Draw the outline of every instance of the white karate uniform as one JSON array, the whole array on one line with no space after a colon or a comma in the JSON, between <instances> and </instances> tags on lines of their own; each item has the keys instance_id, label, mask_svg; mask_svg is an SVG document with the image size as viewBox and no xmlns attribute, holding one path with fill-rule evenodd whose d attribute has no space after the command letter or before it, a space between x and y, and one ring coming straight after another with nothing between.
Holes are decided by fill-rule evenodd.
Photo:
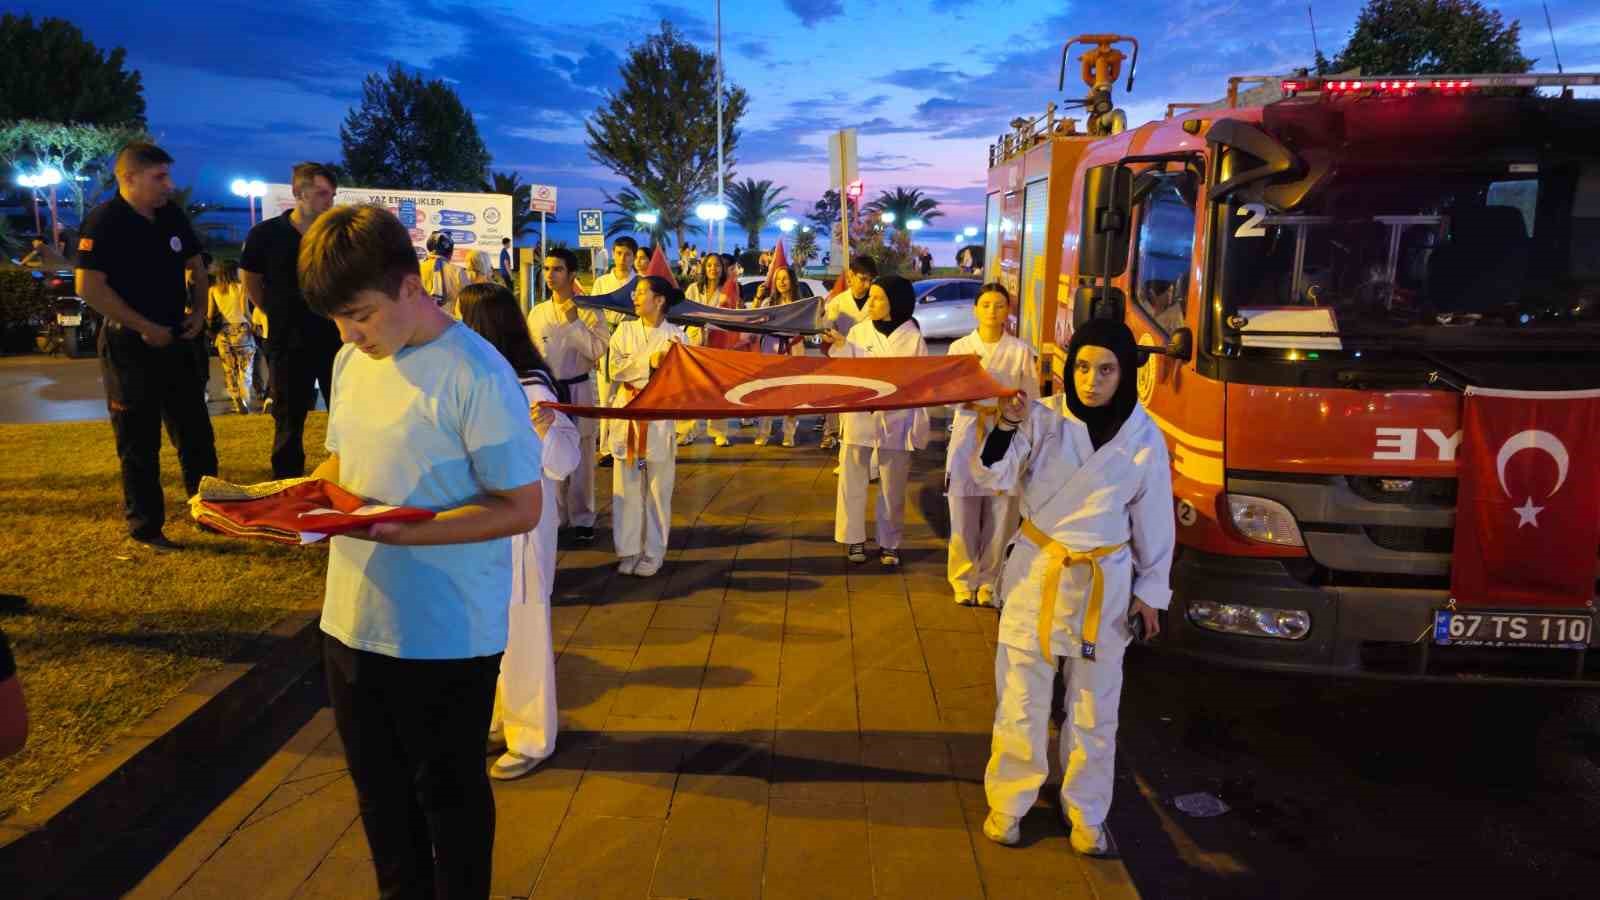
<instances>
[{"instance_id":1,"label":"white karate uniform","mask_svg":"<svg viewBox=\"0 0 1600 900\"><path fill-rule=\"evenodd\" d=\"M881 549L898 550L903 534L905 496L912 451L925 447L929 436L928 414L923 408L901 410L841 413L840 471L836 496L835 541L847 545L865 542L866 499L873 457L876 452L880 491L876 519L876 539ZM904 321L888 338L880 334L871 320L852 326L845 342L831 346L829 354L835 357L906 357L927 355L927 348L915 320Z\"/></svg>"},{"instance_id":2,"label":"white karate uniform","mask_svg":"<svg viewBox=\"0 0 1600 900\"><path fill-rule=\"evenodd\" d=\"M620 557L641 555L656 560L663 560L669 535L672 493L675 480L675 421L665 420L632 423L615 419L609 430L608 439L614 459L612 517L615 550ZM663 320L653 329L639 319L629 319L614 330L609 347L609 368L612 381L618 385L618 407L644 388L651 376L650 357L657 351L666 351L671 341L688 343L684 330ZM641 469L631 437L640 431L644 434L645 452Z\"/></svg>"},{"instance_id":3,"label":"white karate uniform","mask_svg":"<svg viewBox=\"0 0 1600 900\"><path fill-rule=\"evenodd\" d=\"M973 594L983 587L993 588L998 580L1004 548L1015 532L1019 519L1019 497L1015 488L1005 491L987 490L977 483L971 471L974 459L979 456L986 435L998 421L998 401L991 399L956 407L947 452L945 484L951 522L946 576L957 594ZM977 355L986 371L1004 387L1022 390L1027 396L1036 396L1038 389L1037 355L1031 347L1014 336L1004 333L994 345L988 345L975 331L950 344L947 356Z\"/></svg>"},{"instance_id":4,"label":"white karate uniform","mask_svg":"<svg viewBox=\"0 0 1600 900\"><path fill-rule=\"evenodd\" d=\"M615 397L615 386L610 380L608 359L603 354L596 367L597 395L598 405L613 406ZM594 296L608 294L624 286L634 277L630 274L618 279L610 269L595 278L589 293ZM602 320L613 333L619 325L630 318L618 313L607 311L601 314ZM602 446L608 446L607 433L611 423L603 420L599 426L599 441Z\"/></svg>"},{"instance_id":5,"label":"white karate uniform","mask_svg":"<svg viewBox=\"0 0 1600 900\"><path fill-rule=\"evenodd\" d=\"M803 339L798 336L787 338L770 335L759 337L757 343L759 352L770 355L780 355L786 353L795 356L803 356L805 347ZM782 421L782 435L785 442L791 444L795 442L798 426L798 416L783 416ZM757 417L755 438L759 440L766 439L771 434L774 417ZM783 305L769 301L758 303L752 302L751 308L764 308Z\"/></svg>"},{"instance_id":6,"label":"white karate uniform","mask_svg":"<svg viewBox=\"0 0 1600 900\"><path fill-rule=\"evenodd\" d=\"M1128 617L1133 595L1155 609L1167 609L1175 531L1169 457L1163 437L1141 406L1136 407L1111 441L1095 451L1085 426L1069 412L1064 394L1030 404L1027 420L1018 427L1005 457L988 468L976 457L971 471L979 485L1001 492L1021 488L1024 517L1054 542L1078 553L1117 547L1099 560L1103 582L1098 634L1085 635L1085 616L1090 606L1092 567L1084 562L1061 568L1049 633L1041 635L1041 612L1054 558L1029 536L1027 523L1014 539L1000 579L1003 602L996 660L997 706L985 786L991 809L1020 818L1027 812L1048 775L1047 745L1056 657L1067 657L1065 676L1069 716L1060 738L1064 804L1073 825L1101 826L1110 808L1123 653L1132 638Z\"/></svg>"},{"instance_id":7,"label":"white karate uniform","mask_svg":"<svg viewBox=\"0 0 1600 900\"><path fill-rule=\"evenodd\" d=\"M857 323L866 320L866 296L858 301L848 288L829 297L823 305L822 317L824 324L847 336ZM837 436L839 432L839 414L827 414L824 418L824 437Z\"/></svg>"},{"instance_id":8,"label":"white karate uniform","mask_svg":"<svg viewBox=\"0 0 1600 900\"><path fill-rule=\"evenodd\" d=\"M580 405L598 406L599 391L594 373L597 363L604 358L610 339L609 330L597 311L578 307L578 319L569 323L557 309L557 303L552 300L536 304L527 317L530 333L544 360L557 379L567 383L570 402ZM585 417L576 421L580 450L586 462L575 467L568 478L553 486L559 523L568 526L593 527L595 520L594 465L598 443L599 420Z\"/></svg>"},{"instance_id":9,"label":"white karate uniform","mask_svg":"<svg viewBox=\"0 0 1600 900\"><path fill-rule=\"evenodd\" d=\"M687 435L692 436L697 434L701 423L705 425L706 434L714 440L729 440L729 419L712 419L710 420L679 420L676 427L677 434L681 437ZM688 286L685 290L685 299L706 305L721 307L724 301L722 294L718 291L703 294L701 284L697 282ZM706 343L706 326L689 326L685 331L691 345L703 347Z\"/></svg>"},{"instance_id":10,"label":"white karate uniform","mask_svg":"<svg viewBox=\"0 0 1600 900\"><path fill-rule=\"evenodd\" d=\"M503 731L508 749L532 759L544 759L553 752L558 730L558 713L550 616L550 601L556 562L557 496L562 483L577 469L594 465L592 455L583 455L578 427L565 415L558 412L543 439L542 476L543 502L540 522L533 531L513 536L513 586L510 600L508 640L501 662L490 731ZM523 382L530 404L556 401L556 396L540 383Z\"/></svg>"}]
</instances>

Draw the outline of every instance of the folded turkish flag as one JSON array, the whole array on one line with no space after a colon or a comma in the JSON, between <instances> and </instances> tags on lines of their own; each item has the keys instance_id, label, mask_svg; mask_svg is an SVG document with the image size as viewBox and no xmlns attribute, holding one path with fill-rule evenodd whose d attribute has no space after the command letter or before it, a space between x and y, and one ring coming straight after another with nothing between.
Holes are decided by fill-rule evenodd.
<instances>
[{"instance_id":1,"label":"folded turkish flag","mask_svg":"<svg viewBox=\"0 0 1600 900\"><path fill-rule=\"evenodd\" d=\"M433 518L436 513L424 509L371 504L336 484L318 478L300 478L240 486L208 476L202 478L199 490L190 501L191 516L201 525L224 534L291 544L311 544L332 536L362 530L376 523L423 521Z\"/></svg>"},{"instance_id":2,"label":"folded turkish flag","mask_svg":"<svg viewBox=\"0 0 1600 900\"><path fill-rule=\"evenodd\" d=\"M644 389L622 408L546 404L564 412L586 417L638 420L719 418L887 410L953 404L1014 394L987 374L975 355L878 358L831 358L782 356L694 347L675 342Z\"/></svg>"},{"instance_id":3,"label":"folded turkish flag","mask_svg":"<svg viewBox=\"0 0 1600 900\"><path fill-rule=\"evenodd\" d=\"M1584 608L1595 598L1597 553L1600 549L1600 407L1600 391L1538 392L1468 388L1464 402L1463 435L1458 461L1458 503L1455 523L1451 595L1461 606Z\"/></svg>"}]
</instances>

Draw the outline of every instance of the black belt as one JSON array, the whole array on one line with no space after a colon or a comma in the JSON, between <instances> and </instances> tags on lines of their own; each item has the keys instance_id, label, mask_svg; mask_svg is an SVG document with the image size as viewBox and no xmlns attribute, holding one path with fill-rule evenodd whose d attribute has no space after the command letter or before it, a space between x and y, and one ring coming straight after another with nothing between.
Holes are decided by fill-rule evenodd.
<instances>
[{"instance_id":1,"label":"black belt","mask_svg":"<svg viewBox=\"0 0 1600 900\"><path fill-rule=\"evenodd\" d=\"M568 386L573 386L587 381L590 377L588 372L574 377L565 379L557 379L557 384Z\"/></svg>"}]
</instances>

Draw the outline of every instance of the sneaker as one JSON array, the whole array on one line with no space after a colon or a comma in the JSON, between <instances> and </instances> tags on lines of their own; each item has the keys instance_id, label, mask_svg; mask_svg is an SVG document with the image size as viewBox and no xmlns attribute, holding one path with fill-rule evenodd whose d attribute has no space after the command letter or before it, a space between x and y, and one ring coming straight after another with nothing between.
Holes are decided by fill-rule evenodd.
<instances>
[{"instance_id":1,"label":"sneaker","mask_svg":"<svg viewBox=\"0 0 1600 900\"><path fill-rule=\"evenodd\" d=\"M181 550L182 546L169 540L164 534L157 532L152 535L145 536L137 535L130 535L129 540L138 544L145 548L159 552L167 552Z\"/></svg>"},{"instance_id":2,"label":"sneaker","mask_svg":"<svg viewBox=\"0 0 1600 900\"><path fill-rule=\"evenodd\" d=\"M998 609L1000 605L995 595L994 587L985 584L978 589L976 597L977 606Z\"/></svg>"},{"instance_id":3,"label":"sneaker","mask_svg":"<svg viewBox=\"0 0 1600 900\"><path fill-rule=\"evenodd\" d=\"M820 419L812 425L812 430L815 432L822 432L825 428L824 420Z\"/></svg>"},{"instance_id":4,"label":"sneaker","mask_svg":"<svg viewBox=\"0 0 1600 900\"><path fill-rule=\"evenodd\" d=\"M661 568L664 561L646 556L641 556L638 560L636 565L633 569L631 574L640 577L649 577L655 575Z\"/></svg>"},{"instance_id":5,"label":"sneaker","mask_svg":"<svg viewBox=\"0 0 1600 900\"><path fill-rule=\"evenodd\" d=\"M740 419L740 427L752 427L755 423L754 419L743 418L745 419Z\"/></svg>"},{"instance_id":6,"label":"sneaker","mask_svg":"<svg viewBox=\"0 0 1600 900\"><path fill-rule=\"evenodd\" d=\"M595 538L595 529L591 526L577 526L572 529L573 539L580 543L591 543Z\"/></svg>"},{"instance_id":7,"label":"sneaker","mask_svg":"<svg viewBox=\"0 0 1600 900\"><path fill-rule=\"evenodd\" d=\"M695 441L695 435L691 432L679 436L677 439L677 446L684 447L691 446Z\"/></svg>"},{"instance_id":8,"label":"sneaker","mask_svg":"<svg viewBox=\"0 0 1600 900\"><path fill-rule=\"evenodd\" d=\"M769 445L770 439L766 436L762 436L756 438L753 442L755 446L762 447Z\"/></svg>"},{"instance_id":9,"label":"sneaker","mask_svg":"<svg viewBox=\"0 0 1600 900\"><path fill-rule=\"evenodd\" d=\"M825 435L819 444L819 449L826 450L835 449L838 445L837 438L831 435Z\"/></svg>"},{"instance_id":10,"label":"sneaker","mask_svg":"<svg viewBox=\"0 0 1600 900\"><path fill-rule=\"evenodd\" d=\"M598 466L604 468L611 468L614 464L614 458L609 454L602 456L598 463Z\"/></svg>"},{"instance_id":11,"label":"sneaker","mask_svg":"<svg viewBox=\"0 0 1600 900\"><path fill-rule=\"evenodd\" d=\"M781 443L782 446L786 448L793 448L797 445L795 439L791 438L784 438Z\"/></svg>"},{"instance_id":12,"label":"sneaker","mask_svg":"<svg viewBox=\"0 0 1600 900\"><path fill-rule=\"evenodd\" d=\"M721 436L719 436L714 439L714 446L724 448L730 446L730 442L728 438Z\"/></svg>"},{"instance_id":13,"label":"sneaker","mask_svg":"<svg viewBox=\"0 0 1600 900\"><path fill-rule=\"evenodd\" d=\"M883 566L887 568L898 568L901 562L897 550L892 549L882 549L880 552L880 561Z\"/></svg>"},{"instance_id":14,"label":"sneaker","mask_svg":"<svg viewBox=\"0 0 1600 900\"><path fill-rule=\"evenodd\" d=\"M512 780L528 774L540 765L544 760L540 758L535 758L522 755L513 751L506 751L492 766L489 773L490 777L499 780Z\"/></svg>"},{"instance_id":15,"label":"sneaker","mask_svg":"<svg viewBox=\"0 0 1600 900\"><path fill-rule=\"evenodd\" d=\"M1112 855L1110 848L1109 834L1105 826L1077 825L1071 828L1070 843L1073 850L1082 855L1093 857L1108 857Z\"/></svg>"},{"instance_id":16,"label":"sneaker","mask_svg":"<svg viewBox=\"0 0 1600 900\"><path fill-rule=\"evenodd\" d=\"M486 754L500 753L507 750L507 745L503 730L491 730L488 734L486 744Z\"/></svg>"},{"instance_id":17,"label":"sneaker","mask_svg":"<svg viewBox=\"0 0 1600 900\"><path fill-rule=\"evenodd\" d=\"M972 593L967 591L957 591L954 596L955 604L962 606L970 606L974 605L974 598Z\"/></svg>"},{"instance_id":18,"label":"sneaker","mask_svg":"<svg viewBox=\"0 0 1600 900\"><path fill-rule=\"evenodd\" d=\"M848 545L847 552L847 557L850 562L860 564L866 562L866 545L862 543Z\"/></svg>"},{"instance_id":19,"label":"sneaker","mask_svg":"<svg viewBox=\"0 0 1600 900\"><path fill-rule=\"evenodd\" d=\"M984 835L993 842L1006 846L1014 846L1020 842L1020 819L997 811L991 811L984 822L983 829Z\"/></svg>"},{"instance_id":20,"label":"sneaker","mask_svg":"<svg viewBox=\"0 0 1600 900\"><path fill-rule=\"evenodd\" d=\"M248 408L240 401L234 398L231 403L234 413L238 415L244 415L248 413Z\"/></svg>"},{"instance_id":21,"label":"sneaker","mask_svg":"<svg viewBox=\"0 0 1600 900\"><path fill-rule=\"evenodd\" d=\"M273 404L273 400L271 397L267 397L264 401L261 408L261 413L268 413L271 411Z\"/></svg>"},{"instance_id":22,"label":"sneaker","mask_svg":"<svg viewBox=\"0 0 1600 900\"><path fill-rule=\"evenodd\" d=\"M635 570L641 559L640 555L622 556L616 572L622 575L631 575L635 574Z\"/></svg>"}]
</instances>

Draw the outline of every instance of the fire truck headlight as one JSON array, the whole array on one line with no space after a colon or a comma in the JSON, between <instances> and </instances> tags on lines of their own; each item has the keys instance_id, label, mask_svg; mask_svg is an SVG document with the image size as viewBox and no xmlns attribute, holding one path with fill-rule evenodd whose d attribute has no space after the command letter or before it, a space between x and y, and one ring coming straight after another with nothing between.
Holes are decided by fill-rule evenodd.
<instances>
[{"instance_id":1,"label":"fire truck headlight","mask_svg":"<svg viewBox=\"0 0 1600 900\"><path fill-rule=\"evenodd\" d=\"M1280 546L1303 547L1304 541L1293 515L1284 505L1274 500L1246 495L1227 494L1227 501L1231 520L1234 526L1242 535L1251 540Z\"/></svg>"},{"instance_id":2,"label":"fire truck headlight","mask_svg":"<svg viewBox=\"0 0 1600 900\"><path fill-rule=\"evenodd\" d=\"M1190 622L1203 629L1224 633L1288 640L1302 640L1310 633L1311 615L1303 610L1289 610L1201 600L1188 603L1187 617Z\"/></svg>"}]
</instances>

